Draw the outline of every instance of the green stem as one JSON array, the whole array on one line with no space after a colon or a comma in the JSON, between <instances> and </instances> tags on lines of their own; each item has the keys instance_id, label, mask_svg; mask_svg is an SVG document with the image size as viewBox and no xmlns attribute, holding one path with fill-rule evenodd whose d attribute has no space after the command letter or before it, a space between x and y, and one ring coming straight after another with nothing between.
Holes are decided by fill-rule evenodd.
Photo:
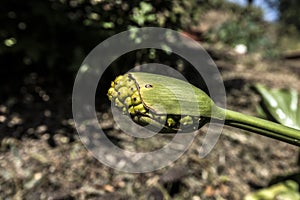
<instances>
[{"instance_id":1,"label":"green stem","mask_svg":"<svg viewBox=\"0 0 300 200\"><path fill-rule=\"evenodd\" d=\"M300 146L300 131L295 129L291 128L269 121L255 117L246 115L244 114L229 110L222 109L225 113L225 124L234 127L260 134L269 137L276 139L295 145Z\"/></svg>"}]
</instances>

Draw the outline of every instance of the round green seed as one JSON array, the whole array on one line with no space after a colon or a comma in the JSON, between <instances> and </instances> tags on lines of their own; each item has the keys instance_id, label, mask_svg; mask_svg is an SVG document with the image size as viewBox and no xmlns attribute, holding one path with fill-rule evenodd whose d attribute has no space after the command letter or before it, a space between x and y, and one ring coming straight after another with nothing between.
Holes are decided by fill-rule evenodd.
<instances>
[{"instance_id":1,"label":"round green seed","mask_svg":"<svg viewBox=\"0 0 300 200\"><path fill-rule=\"evenodd\" d=\"M135 113L134 107L132 106L128 108L128 112L132 115L136 114Z\"/></svg>"},{"instance_id":2,"label":"round green seed","mask_svg":"<svg viewBox=\"0 0 300 200\"><path fill-rule=\"evenodd\" d=\"M185 125L192 125L193 124L193 120L191 116L186 116L182 118L178 121L182 124Z\"/></svg>"},{"instance_id":3,"label":"round green seed","mask_svg":"<svg viewBox=\"0 0 300 200\"><path fill-rule=\"evenodd\" d=\"M168 127L172 127L176 125L176 121L172 118L170 116L167 120L167 123Z\"/></svg>"},{"instance_id":4,"label":"round green seed","mask_svg":"<svg viewBox=\"0 0 300 200\"><path fill-rule=\"evenodd\" d=\"M121 108L125 106L123 104L117 97L115 100L115 104L116 106Z\"/></svg>"},{"instance_id":5,"label":"round green seed","mask_svg":"<svg viewBox=\"0 0 300 200\"><path fill-rule=\"evenodd\" d=\"M115 91L115 89L111 87L108 91L108 94L109 100L112 100L113 96L113 94Z\"/></svg>"},{"instance_id":6,"label":"round green seed","mask_svg":"<svg viewBox=\"0 0 300 200\"><path fill-rule=\"evenodd\" d=\"M126 87L122 87L118 89L118 92L117 90L119 100L122 101L127 97L128 97L128 88Z\"/></svg>"},{"instance_id":7,"label":"round green seed","mask_svg":"<svg viewBox=\"0 0 300 200\"><path fill-rule=\"evenodd\" d=\"M125 101L124 99L124 104L128 107L132 105L131 97L126 97Z\"/></svg>"},{"instance_id":8,"label":"round green seed","mask_svg":"<svg viewBox=\"0 0 300 200\"><path fill-rule=\"evenodd\" d=\"M133 105L137 105L141 103L140 94L139 96L138 91L137 91L133 93L131 97Z\"/></svg>"},{"instance_id":9,"label":"round green seed","mask_svg":"<svg viewBox=\"0 0 300 200\"><path fill-rule=\"evenodd\" d=\"M134 110L137 112L144 113L148 112L147 111L143 105L142 102L141 104L134 106Z\"/></svg>"}]
</instances>

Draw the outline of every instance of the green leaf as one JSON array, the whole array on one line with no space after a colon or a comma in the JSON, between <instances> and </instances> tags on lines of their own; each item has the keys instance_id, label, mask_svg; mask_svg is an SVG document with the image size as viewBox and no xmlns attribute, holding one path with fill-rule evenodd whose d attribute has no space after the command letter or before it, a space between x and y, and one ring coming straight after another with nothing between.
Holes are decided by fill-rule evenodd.
<instances>
[{"instance_id":1,"label":"green leaf","mask_svg":"<svg viewBox=\"0 0 300 200\"><path fill-rule=\"evenodd\" d=\"M103 22L102 25L103 28L108 29L114 28L114 23L112 22Z\"/></svg>"},{"instance_id":2,"label":"green leaf","mask_svg":"<svg viewBox=\"0 0 300 200\"><path fill-rule=\"evenodd\" d=\"M249 194L245 196L244 200L265 200L280 199L299 200L300 196L298 192L299 185L294 181L292 180L286 180L288 181L277 183L279 184L272 185L271 187L262 189L254 193Z\"/></svg>"},{"instance_id":3,"label":"green leaf","mask_svg":"<svg viewBox=\"0 0 300 200\"><path fill-rule=\"evenodd\" d=\"M260 84L255 84L255 88L261 96L262 98L262 106L263 110L265 113L269 113L276 121L286 126L300 130L300 109L298 101L299 96L297 91L292 89L287 90L281 89L269 89L264 86Z\"/></svg>"},{"instance_id":4,"label":"green leaf","mask_svg":"<svg viewBox=\"0 0 300 200\"><path fill-rule=\"evenodd\" d=\"M141 1L140 6L142 13L145 13L143 14L151 12L153 8L151 4L150 3L142 2Z\"/></svg>"}]
</instances>

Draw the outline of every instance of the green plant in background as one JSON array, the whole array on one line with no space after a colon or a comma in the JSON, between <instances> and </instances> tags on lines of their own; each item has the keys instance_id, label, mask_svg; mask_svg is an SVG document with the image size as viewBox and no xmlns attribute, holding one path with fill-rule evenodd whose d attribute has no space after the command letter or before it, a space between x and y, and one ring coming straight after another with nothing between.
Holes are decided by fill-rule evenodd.
<instances>
[{"instance_id":1,"label":"green plant in background","mask_svg":"<svg viewBox=\"0 0 300 200\"><path fill-rule=\"evenodd\" d=\"M274 185L268 188L262 189L255 193L246 195L244 199L245 200L274 200L276 199L281 200L279 199L286 200L298 200L300 199L299 188L298 184L295 181L289 180L288 181L282 182Z\"/></svg>"},{"instance_id":2,"label":"green plant in background","mask_svg":"<svg viewBox=\"0 0 300 200\"><path fill-rule=\"evenodd\" d=\"M299 21L300 17L299 10L300 2L298 1L283 0L279 0L275 3L277 3L278 9L280 13L280 14L279 18L282 23L287 24L294 26L299 30L300 30L300 23Z\"/></svg>"},{"instance_id":3,"label":"green plant in background","mask_svg":"<svg viewBox=\"0 0 300 200\"><path fill-rule=\"evenodd\" d=\"M133 14L131 16L131 20L138 24L140 26L144 26L145 24L145 22L150 22L150 23L156 20L157 20L157 18L155 14L153 12L154 8L153 7L150 3L147 3L142 1L141 3L140 1L139 7L135 7L133 10Z\"/></svg>"},{"instance_id":4,"label":"green plant in background","mask_svg":"<svg viewBox=\"0 0 300 200\"><path fill-rule=\"evenodd\" d=\"M214 103L203 91L184 81L169 77L154 74L138 72L132 72L118 77L112 82L111 87L108 91L108 97L114 104L122 110L124 114L129 114L135 122L143 126L148 125L147 128L151 128L158 129L162 132L176 133L177 132L185 132L198 129L207 123L212 119L221 121L225 118L225 124L231 126L239 128L300 146L300 131L295 129L291 128L269 121L218 107ZM194 109L197 104L198 110Z\"/></svg>"},{"instance_id":5,"label":"green plant in background","mask_svg":"<svg viewBox=\"0 0 300 200\"><path fill-rule=\"evenodd\" d=\"M297 91L292 89L287 90L279 89L270 89L260 84L256 84L254 87L256 91L260 94L262 98L261 105L258 105L257 110L260 115L265 118L271 117L278 122L284 125L300 130L300 107L298 102L299 96ZM299 187L298 183L292 180L286 180L286 181L278 183L267 188L264 188L253 193L249 194L245 196L244 200L268 200L279 199L300 200Z\"/></svg>"},{"instance_id":6,"label":"green plant in background","mask_svg":"<svg viewBox=\"0 0 300 200\"><path fill-rule=\"evenodd\" d=\"M261 96L262 100L261 105L257 108L260 115L266 118L270 116L278 122L286 126L296 129L300 130L300 107L298 102L299 96L298 92L293 89L286 90L280 89L270 89L260 84L255 84L255 88Z\"/></svg>"},{"instance_id":7,"label":"green plant in background","mask_svg":"<svg viewBox=\"0 0 300 200\"><path fill-rule=\"evenodd\" d=\"M239 44L243 44L247 46L250 52L258 49L262 49L262 47L268 46L270 43L269 39L264 35L265 30L262 24L257 22L258 20L253 17L249 16L244 16L244 15L229 20L225 22L218 27L212 29L205 34L210 42L220 42L224 43L233 47Z\"/></svg>"},{"instance_id":8,"label":"green plant in background","mask_svg":"<svg viewBox=\"0 0 300 200\"><path fill-rule=\"evenodd\" d=\"M17 2L17 7L15 1L7 0L3 0L1 7L0 20L3 24L0 28L0 56L10 61L6 62L1 61L1 65L7 66L3 69L8 71L14 68L16 72L29 69L39 71L46 72L48 77L53 75L47 72L55 71L54 79L57 78L56 74L60 72L76 72L86 54L98 44L109 37L120 32L130 29L131 27L156 26L174 29L181 29L184 27L189 27L193 22L191 17L197 11L196 0L172 1L168 0L164 1L159 1L121 0L115 1L105 0L101 1L95 0L49 0L41 1L37 0Z\"/></svg>"}]
</instances>

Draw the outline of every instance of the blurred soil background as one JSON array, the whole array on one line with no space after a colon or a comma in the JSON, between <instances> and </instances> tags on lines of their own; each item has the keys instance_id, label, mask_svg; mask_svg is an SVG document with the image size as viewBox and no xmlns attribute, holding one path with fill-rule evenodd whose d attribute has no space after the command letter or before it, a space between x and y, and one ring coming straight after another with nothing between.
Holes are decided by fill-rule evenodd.
<instances>
[{"instance_id":1,"label":"blurred soil background","mask_svg":"<svg viewBox=\"0 0 300 200\"><path fill-rule=\"evenodd\" d=\"M262 10L250 4L243 6L220 0L147 1L69 0L35 0L27 1L3 0L0 4L0 63L1 67L0 82L0 199L158 199L219 199L243 199L245 195L283 179L299 174L298 147L258 135L232 128L225 128L217 144L209 155L200 159L198 155L203 139L202 134L207 128L201 129L189 149L175 162L169 166L153 172L138 174L133 174L117 171L102 164L83 146L75 129L72 117L72 87L77 72L85 56L100 42L117 33L135 27L156 26L174 29L198 41L208 52L216 63L224 81L227 95L227 108L256 116L256 106L261 99L251 88L256 83L261 83L273 88L293 88L300 92L300 45L299 34L300 2L281 0L264 1L279 12L279 20L272 22L264 22ZM157 140L133 144L115 124L111 114L110 105L106 95L101 93L96 98L99 121L108 134L120 147L146 151L159 145ZM160 56L151 50L130 52L128 56L114 63L99 84L105 91L116 75L123 73L134 66L148 62L161 62L165 55ZM188 77L191 72L189 67L182 61L177 60L173 63L166 63L183 72Z\"/></svg>"}]
</instances>

